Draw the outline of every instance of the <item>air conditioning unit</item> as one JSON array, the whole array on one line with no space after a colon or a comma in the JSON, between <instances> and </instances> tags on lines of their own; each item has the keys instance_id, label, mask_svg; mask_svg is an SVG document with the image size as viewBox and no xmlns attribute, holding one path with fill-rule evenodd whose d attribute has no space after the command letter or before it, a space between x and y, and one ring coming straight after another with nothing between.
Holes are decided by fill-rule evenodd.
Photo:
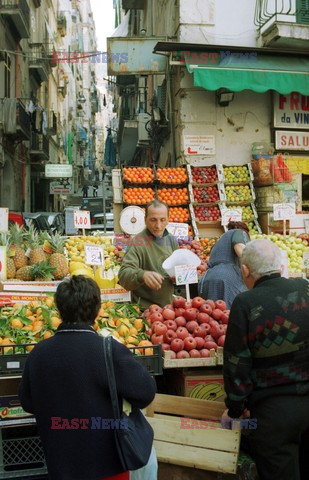
<instances>
[{"instance_id":1,"label":"air conditioning unit","mask_svg":"<svg viewBox=\"0 0 309 480\"><path fill-rule=\"evenodd\" d=\"M137 115L138 129L138 143L141 144L149 144L150 142L150 138L147 129L149 127L151 119L151 115L147 113L141 113Z\"/></svg>"}]
</instances>

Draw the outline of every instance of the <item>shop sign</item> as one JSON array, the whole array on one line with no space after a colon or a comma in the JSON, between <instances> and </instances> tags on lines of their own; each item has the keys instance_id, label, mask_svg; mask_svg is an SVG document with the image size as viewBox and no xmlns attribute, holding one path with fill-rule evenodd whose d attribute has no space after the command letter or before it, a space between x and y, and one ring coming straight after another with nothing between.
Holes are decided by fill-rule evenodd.
<instances>
[{"instance_id":1,"label":"shop sign","mask_svg":"<svg viewBox=\"0 0 309 480\"><path fill-rule=\"evenodd\" d=\"M277 93L274 94L274 127L301 129L305 130L305 129L309 130L309 96L304 96L297 92L294 92L288 95L284 95Z\"/></svg>"},{"instance_id":2,"label":"shop sign","mask_svg":"<svg viewBox=\"0 0 309 480\"><path fill-rule=\"evenodd\" d=\"M289 131L277 130L275 133L275 149L278 150L290 151L291 150L298 151L302 150L303 151L309 151L309 132L293 131Z\"/></svg>"},{"instance_id":3,"label":"shop sign","mask_svg":"<svg viewBox=\"0 0 309 480\"><path fill-rule=\"evenodd\" d=\"M187 285L191 284L198 283L197 268L196 266L192 265L178 265L180 266L175 266L175 271L176 285Z\"/></svg>"},{"instance_id":4,"label":"shop sign","mask_svg":"<svg viewBox=\"0 0 309 480\"><path fill-rule=\"evenodd\" d=\"M184 155L215 155L215 135L184 135Z\"/></svg>"},{"instance_id":5,"label":"shop sign","mask_svg":"<svg viewBox=\"0 0 309 480\"><path fill-rule=\"evenodd\" d=\"M274 220L277 221L288 220L296 216L296 204L294 203L287 203L285 204L274 204L273 206Z\"/></svg>"},{"instance_id":6,"label":"shop sign","mask_svg":"<svg viewBox=\"0 0 309 480\"><path fill-rule=\"evenodd\" d=\"M75 208L74 213L74 228L79 229L91 229L90 216L90 212L86 210L76 210Z\"/></svg>"},{"instance_id":7,"label":"shop sign","mask_svg":"<svg viewBox=\"0 0 309 480\"><path fill-rule=\"evenodd\" d=\"M6 274L7 276L6 267L6 247L2 246L0 246L0 280L6 280Z\"/></svg>"},{"instance_id":8,"label":"shop sign","mask_svg":"<svg viewBox=\"0 0 309 480\"><path fill-rule=\"evenodd\" d=\"M222 209L221 210L221 223L224 227L226 224L227 226L230 221L236 222L240 222L242 219L242 209L240 208L224 208Z\"/></svg>"},{"instance_id":9,"label":"shop sign","mask_svg":"<svg viewBox=\"0 0 309 480\"><path fill-rule=\"evenodd\" d=\"M8 208L0 208L0 232L7 232L8 230L8 216L9 212Z\"/></svg>"},{"instance_id":10,"label":"shop sign","mask_svg":"<svg viewBox=\"0 0 309 480\"><path fill-rule=\"evenodd\" d=\"M50 194L73 194L74 192L74 185L72 180L67 179L67 180L61 183L56 181L54 182L50 182Z\"/></svg>"},{"instance_id":11,"label":"shop sign","mask_svg":"<svg viewBox=\"0 0 309 480\"><path fill-rule=\"evenodd\" d=\"M84 248L85 250L85 263L89 265L100 266L104 265L104 250L102 246L98 245L89 244L85 244Z\"/></svg>"},{"instance_id":12,"label":"shop sign","mask_svg":"<svg viewBox=\"0 0 309 480\"><path fill-rule=\"evenodd\" d=\"M45 167L45 177L48 178L68 178L72 177L72 165L70 164L46 164Z\"/></svg>"},{"instance_id":13,"label":"shop sign","mask_svg":"<svg viewBox=\"0 0 309 480\"><path fill-rule=\"evenodd\" d=\"M172 223L168 223L167 228L168 232L173 236L179 238L188 238L188 224L184 223L170 222Z\"/></svg>"}]
</instances>

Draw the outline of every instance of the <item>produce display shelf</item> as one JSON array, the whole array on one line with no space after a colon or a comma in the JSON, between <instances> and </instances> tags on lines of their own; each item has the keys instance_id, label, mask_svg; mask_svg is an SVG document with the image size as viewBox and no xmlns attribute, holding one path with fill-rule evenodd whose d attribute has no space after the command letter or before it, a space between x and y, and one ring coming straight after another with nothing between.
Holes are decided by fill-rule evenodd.
<instances>
[{"instance_id":1,"label":"produce display shelf","mask_svg":"<svg viewBox=\"0 0 309 480\"><path fill-rule=\"evenodd\" d=\"M199 367L212 367L217 365L217 357L215 349L210 349L210 357L206 358L192 358L176 359L172 359L171 356L170 351L164 351L164 369L173 368Z\"/></svg>"},{"instance_id":2,"label":"produce display shelf","mask_svg":"<svg viewBox=\"0 0 309 480\"><path fill-rule=\"evenodd\" d=\"M4 292L43 292L41 293L55 292L60 281L40 282L35 281L31 282L10 280L8 281L2 281L0 285L0 290Z\"/></svg>"},{"instance_id":3,"label":"produce display shelf","mask_svg":"<svg viewBox=\"0 0 309 480\"><path fill-rule=\"evenodd\" d=\"M208 226L215 225L221 225L221 223L222 219L220 218L216 221L201 221L197 218L195 218L195 222L198 224L203 225L210 225Z\"/></svg>"}]
</instances>

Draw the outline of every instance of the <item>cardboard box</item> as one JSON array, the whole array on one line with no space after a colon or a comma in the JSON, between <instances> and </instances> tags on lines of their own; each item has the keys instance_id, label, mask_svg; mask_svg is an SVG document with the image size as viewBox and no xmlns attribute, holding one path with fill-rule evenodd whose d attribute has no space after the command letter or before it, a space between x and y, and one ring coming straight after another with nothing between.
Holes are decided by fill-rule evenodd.
<instances>
[{"instance_id":1,"label":"cardboard box","mask_svg":"<svg viewBox=\"0 0 309 480\"><path fill-rule=\"evenodd\" d=\"M224 401L225 396L223 375L216 373L217 372L204 374L196 373L190 374L190 372L183 374L183 396L192 398L215 401Z\"/></svg>"},{"instance_id":2,"label":"cardboard box","mask_svg":"<svg viewBox=\"0 0 309 480\"><path fill-rule=\"evenodd\" d=\"M3 421L8 420L29 417L33 415L24 410L21 406L20 401L17 395L12 396L6 396L0 397L0 423Z\"/></svg>"}]
</instances>

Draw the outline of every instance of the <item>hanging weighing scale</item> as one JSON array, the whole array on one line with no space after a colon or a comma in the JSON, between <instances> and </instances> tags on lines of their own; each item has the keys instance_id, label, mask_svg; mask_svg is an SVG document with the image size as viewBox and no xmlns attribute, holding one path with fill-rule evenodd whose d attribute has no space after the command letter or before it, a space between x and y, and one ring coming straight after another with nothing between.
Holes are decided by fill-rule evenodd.
<instances>
[{"instance_id":1,"label":"hanging weighing scale","mask_svg":"<svg viewBox=\"0 0 309 480\"><path fill-rule=\"evenodd\" d=\"M120 225L123 232L130 235L136 235L145 229L146 225L145 224L145 213L143 209L137 206L128 206L121 211L120 218Z\"/></svg>"}]
</instances>

